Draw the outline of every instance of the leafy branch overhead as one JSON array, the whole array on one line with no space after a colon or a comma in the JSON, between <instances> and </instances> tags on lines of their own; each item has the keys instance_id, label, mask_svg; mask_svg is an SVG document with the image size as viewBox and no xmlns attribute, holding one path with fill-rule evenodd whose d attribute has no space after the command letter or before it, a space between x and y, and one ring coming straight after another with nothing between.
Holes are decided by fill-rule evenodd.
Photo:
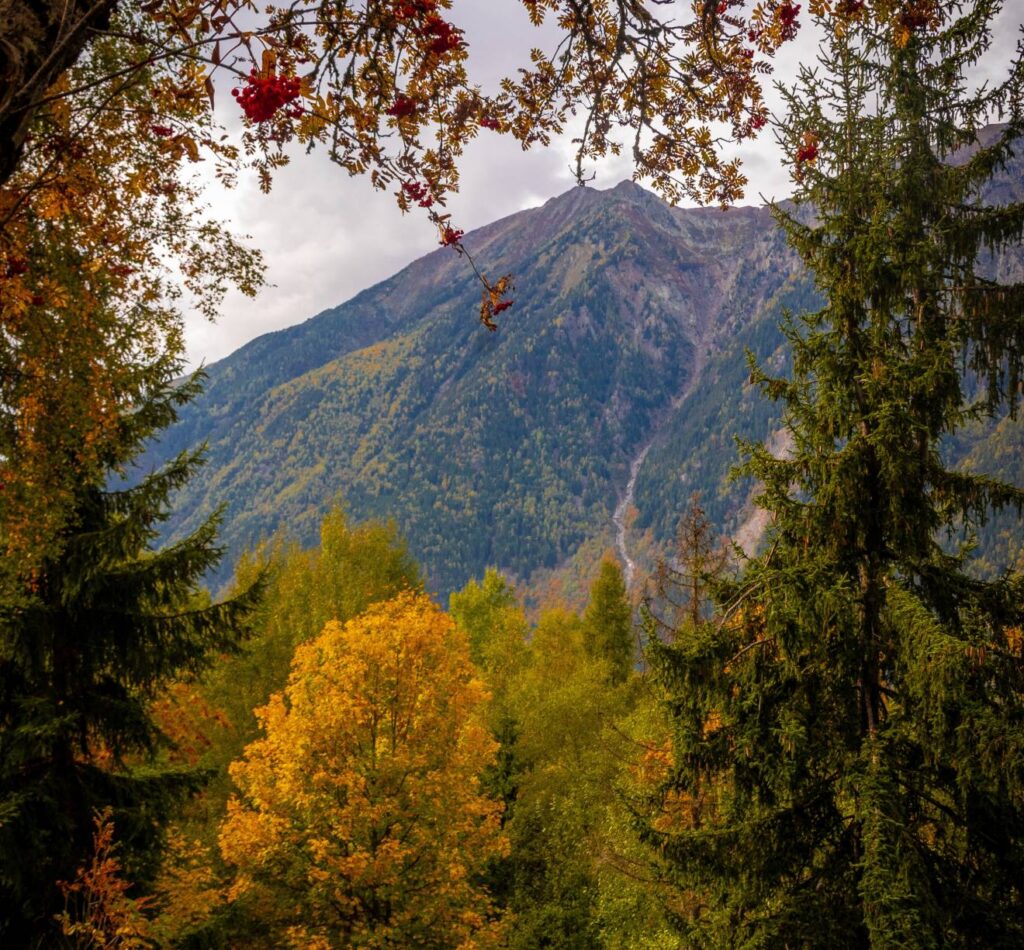
<instances>
[{"instance_id":1,"label":"leafy branch overhead","mask_svg":"<svg viewBox=\"0 0 1024 950\"><path fill-rule=\"evenodd\" d=\"M5 57L0 96L0 394L4 466L0 491L7 548L29 570L30 552L68 510L70 467L48 462L65 456L100 470L118 405L139 399L140 364L160 351L182 351L182 281L194 307L212 317L231 285L253 295L262 284L262 261L205 212L191 166L203 160L228 187L243 167L255 168L265 189L298 148L324 149L342 169L394 194L402 210L427 213L443 244L462 253L480 276L483 293L479 319L490 329L512 304L509 278L493 279L476 266L444 204L457 185L464 148L478 134L507 134L527 149L574 130L577 180L586 181L589 165L603 156L629 152L638 178L648 179L667 197L727 203L740 195L745 180L712 127L726 128L730 141L754 136L768 121L761 90L779 46L794 39L807 12L823 16L835 32L869 16L901 31L929 28L938 5L921 2L809 2L807 11L788 0L678 4L639 0L521 0L528 20L556 36L553 50L535 50L517 73L488 91L468 73L468 39L449 0L310 0L264 7L249 0L154 0L138 6L117 1L9 0L0 34ZM245 131L237 144L228 137L216 116L240 114Z\"/></svg>"},{"instance_id":2,"label":"leafy branch overhead","mask_svg":"<svg viewBox=\"0 0 1024 950\"><path fill-rule=\"evenodd\" d=\"M761 89L775 51L798 34L801 6L790 2L696 2L682 20L676 7L648 0L521 0L533 25L555 24L559 40L550 53L535 49L528 64L489 93L467 73L468 40L451 15L451 0L340 0L259 7L250 0L152 0L138 8L121 3L55 5L53 10L14 1L4 44L13 52L0 95L0 184L5 185L4 225L52 169L45 157L90 142L97 120L125 111L145 126L134 131L160 161L166 181L178 164L213 157L227 179L242 161L257 168L264 189L287 159L286 143L323 148L350 175L368 175L374 188L393 190L402 210L421 206L455 247L443 202L458 186L462 150L481 130L513 136L526 149L581 123L576 140L575 177L583 183L590 162L629 149L637 173L673 202L684 197L727 203L741 196L744 180L736 161L725 161L711 124L724 123L732 141L755 135L767 122ZM211 125L216 89L230 86L246 124L242 154L227 146ZM832 15L836 30L866 14L892 19L904 5L880 1L872 4L839 2ZM0 248L8 259L19 259L14 246ZM141 95L132 103L122 102L130 89ZM812 13L830 7L816 0Z\"/></svg>"}]
</instances>

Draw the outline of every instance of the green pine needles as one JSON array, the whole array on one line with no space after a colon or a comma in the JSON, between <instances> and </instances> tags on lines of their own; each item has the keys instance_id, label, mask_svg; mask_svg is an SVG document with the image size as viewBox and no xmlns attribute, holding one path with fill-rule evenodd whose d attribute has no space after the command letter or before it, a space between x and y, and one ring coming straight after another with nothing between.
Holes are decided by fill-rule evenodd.
<instances>
[{"instance_id":1,"label":"green pine needles","mask_svg":"<svg viewBox=\"0 0 1024 950\"><path fill-rule=\"evenodd\" d=\"M0 607L0 943L7 947L52 946L60 942L55 916L65 905L57 882L70 880L91 855L94 814L110 806L127 880L144 886L155 871L163 830L174 806L203 783L203 774L189 768L161 766L153 755L165 741L149 713L149 700L172 679L199 671L218 654L236 650L260 591L260 581L229 601L213 604L197 593L199 580L219 559L216 514L186 539L153 552L157 524L167 516L170 495L185 483L200 461L199 453L187 453L130 488L85 482L77 493L73 521L34 577L21 579L21 596L6 595ZM112 472L124 469L155 433L175 420L177 408L199 391L198 375L175 387L172 373L154 370L155 379L144 401L123 415L119 443L108 463Z\"/></svg>"},{"instance_id":2,"label":"green pine needles","mask_svg":"<svg viewBox=\"0 0 1024 950\"><path fill-rule=\"evenodd\" d=\"M1024 579L1012 573L984 582L968 568L969 538L993 510L1022 508L1024 492L991 479L946 469L939 452L941 439L977 415L1016 407L1024 361L1024 286L1000 286L986 274L987 255L1022 239L1024 206L990 207L983 201L985 183L1010 155L1024 127L1024 67L1018 54L1005 83L971 92L965 77L986 51L998 2L942 3L942 24L919 25L902 38L860 26L832 41L818 71L804 70L779 133L794 159L800 199L794 210L775 211L828 302L822 310L786 323L794 360L791 378L774 378L754 367L754 379L783 406L793 449L781 460L751 444L742 470L764 484L759 504L773 515L765 552L719 589L717 617L690 623L673 644L651 647L653 666L673 695L675 765L664 793L688 801L688 821L643 832L661 854L678 899L670 910L689 945L713 947L1024 947ZM1006 124L982 130L994 116Z\"/></svg>"},{"instance_id":3,"label":"green pine needles","mask_svg":"<svg viewBox=\"0 0 1024 950\"><path fill-rule=\"evenodd\" d=\"M617 562L606 558L601 564L598 575L591 586L589 603L583 619L586 646L589 655L605 660L609 667L609 681L615 685L625 682L633 667L635 649L633 633L632 611L622 571Z\"/></svg>"}]
</instances>

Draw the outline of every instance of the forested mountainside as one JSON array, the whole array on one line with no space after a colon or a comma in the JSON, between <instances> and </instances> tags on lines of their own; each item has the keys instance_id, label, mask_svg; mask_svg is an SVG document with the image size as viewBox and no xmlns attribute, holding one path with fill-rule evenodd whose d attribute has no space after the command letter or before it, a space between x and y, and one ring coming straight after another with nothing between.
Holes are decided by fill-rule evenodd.
<instances>
[{"instance_id":1,"label":"forested mountainside","mask_svg":"<svg viewBox=\"0 0 1024 950\"><path fill-rule=\"evenodd\" d=\"M287 331L263 337L211 368L207 390L156 448L164 456L206 439L209 464L177 504L172 533L187 530L218 504L227 503L223 536L232 554L283 526L307 541L329 502L344 497L354 517L394 516L436 590L454 588L492 562L522 577L535 568L554 566L609 523L633 455L711 353L761 314L789 278L793 264L764 209L675 211L632 183L603 192L577 188L537 209L523 212L468 235L465 243L491 273L517 275L516 303L499 333L490 333L474 320L480 288L466 262L442 248L344 305Z\"/></svg>"},{"instance_id":2,"label":"forested mountainside","mask_svg":"<svg viewBox=\"0 0 1024 950\"><path fill-rule=\"evenodd\" d=\"M466 262L442 248L350 301L291 329L261 337L210 368L207 389L151 452L147 464L206 440L209 463L175 504L170 536L189 531L219 503L226 506L223 536L230 565L242 549L282 528L308 543L328 505L342 498L355 519L393 516L436 591L454 590L491 563L522 579L566 561L587 540L612 535L611 524L634 458L651 444L636 481L634 533L650 528L656 541L670 537L688 495L699 490L713 522L732 532L748 517L749 486L730 484L727 474L737 458L734 436L762 440L778 428L776 410L749 386L745 349L781 366L780 314L816 306L815 292L765 209L674 209L631 182L606 191L579 188L467 235L466 245L490 274L515 274L515 303L498 333L490 333L475 320L480 288ZM986 440L1011 438L983 426L954 449L984 469L991 455ZM1020 191L1024 175L1020 160L992 187L995 201ZM1015 260L996 263L1004 274L1021 265Z\"/></svg>"}]
</instances>

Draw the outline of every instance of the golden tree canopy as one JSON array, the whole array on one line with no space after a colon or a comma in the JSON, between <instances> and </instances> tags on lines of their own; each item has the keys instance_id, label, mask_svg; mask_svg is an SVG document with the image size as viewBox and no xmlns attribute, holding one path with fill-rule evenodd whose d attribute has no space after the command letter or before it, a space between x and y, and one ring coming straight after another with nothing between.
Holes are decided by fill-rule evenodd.
<instances>
[{"instance_id":1,"label":"golden tree canopy","mask_svg":"<svg viewBox=\"0 0 1024 950\"><path fill-rule=\"evenodd\" d=\"M408 593L373 608L343 626L332 620L317 638L297 648L288 687L258 713L265 732L230 769L242 794L231 802L221 833L222 856L239 870L233 895L280 938L295 946L379 947L400 945L485 946L498 935L488 895L473 878L507 846L500 830L500 804L482 795L478 776L494 759L496 748L481 717L488 697L469 660L467 637L424 594Z\"/></svg>"}]
</instances>

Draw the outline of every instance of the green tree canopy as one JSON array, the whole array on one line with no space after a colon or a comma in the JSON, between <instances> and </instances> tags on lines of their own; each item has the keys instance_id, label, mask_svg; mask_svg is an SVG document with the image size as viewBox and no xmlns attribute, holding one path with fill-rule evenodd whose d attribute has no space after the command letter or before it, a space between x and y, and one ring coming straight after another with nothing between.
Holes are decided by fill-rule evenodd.
<instances>
[{"instance_id":1,"label":"green tree canopy","mask_svg":"<svg viewBox=\"0 0 1024 950\"><path fill-rule=\"evenodd\" d=\"M148 703L170 680L199 673L216 654L235 650L246 631L262 585L258 579L230 599L214 604L197 595L199 579L221 558L216 542L216 514L190 536L156 551L152 547L173 491L185 483L202 458L194 451L127 488L85 478L75 495L74 514L57 549L0 607L0 939L7 946L53 945L53 916L63 905L57 881L70 881L91 853L94 814L110 806L128 879L145 886L154 873L165 822L176 803L203 783L203 773L191 768L157 766L151 757L165 739L151 717ZM123 469L155 433L175 420L177 408L198 391L198 375L176 388L174 367L158 366L153 369L146 400L118 420L119 438L105 459L110 473Z\"/></svg>"},{"instance_id":2,"label":"green tree canopy","mask_svg":"<svg viewBox=\"0 0 1024 950\"><path fill-rule=\"evenodd\" d=\"M611 681L616 684L624 682L632 669L635 652L635 641L633 633L632 610L621 569L615 561L607 559L602 562L598 576L591 587L590 600L583 618L586 645L590 655L605 660L609 665Z\"/></svg>"},{"instance_id":3,"label":"green tree canopy","mask_svg":"<svg viewBox=\"0 0 1024 950\"><path fill-rule=\"evenodd\" d=\"M266 573L266 593L253 620L254 635L242 654L223 658L204 679L204 693L211 703L225 711L237 731L226 738L231 748L222 750L216 764L223 768L256 736L257 724L252 711L284 687L295 648L315 636L329 620L348 621L374 604L421 585L420 571L393 523L371 522L352 525L341 506L334 506L321 521L319 545L307 549L281 535L261 550L244 554L236 568L235 587L244 590L255 576Z\"/></svg>"},{"instance_id":4,"label":"green tree canopy","mask_svg":"<svg viewBox=\"0 0 1024 950\"><path fill-rule=\"evenodd\" d=\"M1024 684L1019 631L1024 618L1024 582L1017 574L982 583L952 540L983 522L991 508L1022 507L1024 493L988 478L947 470L939 451L941 438L975 416L1016 401L1024 354L1023 287L994 284L979 264L984 253L1021 240L1024 206L988 207L978 193L1021 135L1024 71L1018 56L1007 82L973 93L964 77L986 50L998 2L979 2L938 7L894 35L864 23L833 39L822 71L805 71L780 134L790 150L804 208L778 216L828 300L823 309L785 326L794 353L792 378L754 377L782 404L795 447L786 459L751 445L745 470L764 483L760 503L774 516L766 551L722 592L720 617L694 627L675 647L653 645L655 663L672 692L675 766L665 793L685 797L691 810L674 828L649 828L646 837L671 859L677 891L691 897L676 919L687 939L704 946L1013 947L1024 941ZM1004 108L1010 123L981 143L976 135L993 112ZM981 386L975 402L961 374L965 363Z\"/></svg>"},{"instance_id":5,"label":"green tree canopy","mask_svg":"<svg viewBox=\"0 0 1024 950\"><path fill-rule=\"evenodd\" d=\"M500 650L499 644L510 625L518 628L519 640L523 638L525 622L516 602L515 590L508 583L505 577L495 568L487 568L481 583L472 578L462 590L453 592L449 599L449 608L452 616L469 637L471 657L478 666L488 667L496 658L491 655Z\"/></svg>"}]
</instances>

